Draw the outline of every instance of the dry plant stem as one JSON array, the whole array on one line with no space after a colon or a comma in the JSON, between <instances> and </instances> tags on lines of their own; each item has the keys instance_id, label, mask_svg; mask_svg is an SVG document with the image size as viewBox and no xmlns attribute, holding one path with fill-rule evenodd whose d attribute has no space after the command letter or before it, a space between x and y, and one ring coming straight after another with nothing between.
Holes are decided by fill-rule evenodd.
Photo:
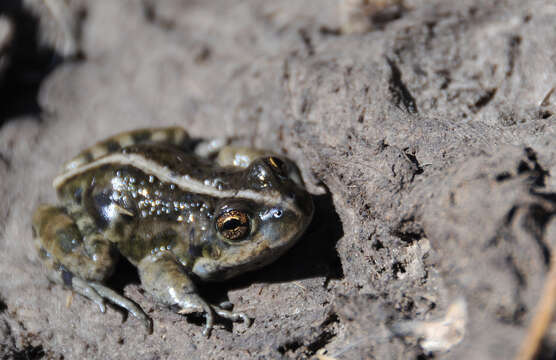
<instances>
[{"instance_id":1,"label":"dry plant stem","mask_svg":"<svg viewBox=\"0 0 556 360\"><path fill-rule=\"evenodd\" d=\"M550 269L541 298L537 306L536 313L529 328L525 339L515 360L528 360L533 359L539 349L541 341L551 322L554 314L554 309L556 302L556 255L553 255L551 261L551 265Z\"/></svg>"}]
</instances>

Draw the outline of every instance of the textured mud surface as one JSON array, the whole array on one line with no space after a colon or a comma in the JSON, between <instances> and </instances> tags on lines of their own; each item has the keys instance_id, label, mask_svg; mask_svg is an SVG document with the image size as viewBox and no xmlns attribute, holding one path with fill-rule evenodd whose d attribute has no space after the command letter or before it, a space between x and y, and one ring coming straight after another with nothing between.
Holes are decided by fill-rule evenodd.
<instances>
[{"instance_id":1,"label":"textured mud surface","mask_svg":"<svg viewBox=\"0 0 556 360\"><path fill-rule=\"evenodd\" d=\"M481 359L513 357L534 312L556 241L556 94L549 91L556 86L556 6L553 1L406 1L403 11L366 34L341 35L336 0L279 1L96 1L70 1L63 15L41 11L41 2L4 1L0 13L0 95L0 358L128 359L189 358L311 358L325 350L335 359ZM37 203L55 201L51 183L65 159L110 134L144 126L181 125L196 137L234 137L240 142L285 153L299 163L317 204L315 221L299 244L272 266L229 283L202 287L207 296L216 301L227 295L236 307L256 318L252 327L222 322L208 340L201 335L201 319L185 318L153 303L130 270L128 279L114 279L114 285L144 308L154 320L154 334L147 337L140 323L111 306L104 315L79 295L67 306L68 291L48 283L31 245L30 216ZM449 351L431 350L431 337L419 331L445 316L454 303L460 304L460 327L441 341ZM556 354L556 333L553 329L543 344L543 359ZM59 22L70 25L60 31Z\"/></svg>"}]
</instances>

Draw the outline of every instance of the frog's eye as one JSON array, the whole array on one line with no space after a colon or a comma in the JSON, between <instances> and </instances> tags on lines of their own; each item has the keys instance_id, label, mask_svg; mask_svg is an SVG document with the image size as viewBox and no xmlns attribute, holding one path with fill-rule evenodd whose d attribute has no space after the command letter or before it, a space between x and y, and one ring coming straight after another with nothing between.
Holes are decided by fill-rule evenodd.
<instances>
[{"instance_id":1,"label":"frog's eye","mask_svg":"<svg viewBox=\"0 0 556 360\"><path fill-rule=\"evenodd\" d=\"M281 175L286 175L288 171L286 164L280 159L276 157L272 156L269 156L266 160L267 163L277 172Z\"/></svg>"},{"instance_id":2,"label":"frog's eye","mask_svg":"<svg viewBox=\"0 0 556 360\"><path fill-rule=\"evenodd\" d=\"M301 178L301 175L298 168L290 163L287 163L279 158L274 156L270 156L264 160L274 171L274 172L279 178L284 179L288 178L299 186L304 187L304 184Z\"/></svg>"},{"instance_id":3,"label":"frog's eye","mask_svg":"<svg viewBox=\"0 0 556 360\"><path fill-rule=\"evenodd\" d=\"M235 209L232 209L222 214L217 218L216 222L216 226L219 233L226 239L232 241L238 241L243 239L249 234L250 224L249 218L246 213Z\"/></svg>"}]
</instances>

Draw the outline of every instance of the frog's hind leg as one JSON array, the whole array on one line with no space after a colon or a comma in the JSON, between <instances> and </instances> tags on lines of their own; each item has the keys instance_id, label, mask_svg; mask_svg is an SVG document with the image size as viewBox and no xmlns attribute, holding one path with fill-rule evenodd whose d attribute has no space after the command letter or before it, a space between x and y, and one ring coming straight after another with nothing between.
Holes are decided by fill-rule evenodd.
<instances>
[{"instance_id":1,"label":"frog's hind leg","mask_svg":"<svg viewBox=\"0 0 556 360\"><path fill-rule=\"evenodd\" d=\"M146 257L138 264L138 268L142 283L146 290L160 302L164 303L170 306L177 307L180 314L188 314L196 312L204 313L206 318L205 327L203 333L208 336L214 324L214 313L224 318L235 322L242 321L249 326L251 322L247 315L234 312L209 304L197 294L195 286L183 267L171 252L160 252L160 253Z\"/></svg>"},{"instance_id":2,"label":"frog's hind leg","mask_svg":"<svg viewBox=\"0 0 556 360\"><path fill-rule=\"evenodd\" d=\"M192 146L192 140L184 129L180 127L168 127L164 128L147 128L121 133L108 138L86 149L65 164L64 168L66 171L80 167L96 160L106 155L119 151L128 146L146 143L157 143L173 145L182 148L187 149Z\"/></svg>"},{"instance_id":3,"label":"frog's hind leg","mask_svg":"<svg viewBox=\"0 0 556 360\"><path fill-rule=\"evenodd\" d=\"M72 275L63 275L68 282L73 275L89 280L100 281L111 275L118 256L112 249L112 245L99 234L95 234L93 224L86 224L86 219L81 219L79 225L69 216L63 208L45 205L40 205L33 215L33 229L35 244L38 249L40 257L49 267L70 272ZM79 226L91 228L87 237L83 237ZM57 282L60 279L51 279Z\"/></svg>"},{"instance_id":4,"label":"frog's hind leg","mask_svg":"<svg viewBox=\"0 0 556 360\"><path fill-rule=\"evenodd\" d=\"M101 312L105 312L105 299L127 310L133 315L143 321L149 332L152 331L152 323L149 317L135 303L100 283L113 273L118 254L114 250L112 244L100 234L95 232L92 220L84 216L76 223L62 208L42 205L36 211L33 217L33 227L34 241L41 259L48 270L48 277L51 281L65 286L93 301L99 308Z\"/></svg>"}]
</instances>

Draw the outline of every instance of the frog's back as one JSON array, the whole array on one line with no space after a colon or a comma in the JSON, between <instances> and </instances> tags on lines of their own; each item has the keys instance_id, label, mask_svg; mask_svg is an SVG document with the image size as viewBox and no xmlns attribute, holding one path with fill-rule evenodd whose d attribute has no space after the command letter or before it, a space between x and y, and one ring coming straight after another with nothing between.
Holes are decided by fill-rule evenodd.
<instances>
[{"instance_id":1,"label":"frog's back","mask_svg":"<svg viewBox=\"0 0 556 360\"><path fill-rule=\"evenodd\" d=\"M128 147L141 144L150 143L165 144L189 151L193 142L185 130L180 127L169 127L165 128L147 128L121 133L108 138L86 149L65 164L63 174L82 167L108 155L119 152Z\"/></svg>"}]
</instances>

